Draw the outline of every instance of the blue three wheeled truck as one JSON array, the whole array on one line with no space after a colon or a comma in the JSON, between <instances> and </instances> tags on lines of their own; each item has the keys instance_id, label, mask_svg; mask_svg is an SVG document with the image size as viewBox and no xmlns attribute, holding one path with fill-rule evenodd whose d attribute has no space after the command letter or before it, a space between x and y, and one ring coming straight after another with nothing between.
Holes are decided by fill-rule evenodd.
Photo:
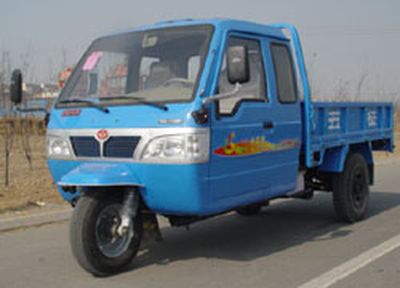
<instances>
[{"instance_id":1,"label":"blue three wheeled truck","mask_svg":"<svg viewBox=\"0 0 400 288\"><path fill-rule=\"evenodd\" d=\"M288 24L261 25L244 21L215 19L170 21L104 36L94 41L78 63L48 115L47 145L49 170L62 197L75 207L70 228L70 239L73 253L80 265L94 275L106 275L123 271L136 257L144 231L157 238L161 237L156 215L163 215L174 226L182 226L230 211L243 215L257 214L272 199L287 197L312 198L314 191L331 191L338 221L353 222L366 218L370 187L374 180L373 151L393 151L393 106L389 103L312 102L299 35L294 27ZM15 71L12 81L11 98L21 113L21 72Z\"/></svg>"}]
</instances>

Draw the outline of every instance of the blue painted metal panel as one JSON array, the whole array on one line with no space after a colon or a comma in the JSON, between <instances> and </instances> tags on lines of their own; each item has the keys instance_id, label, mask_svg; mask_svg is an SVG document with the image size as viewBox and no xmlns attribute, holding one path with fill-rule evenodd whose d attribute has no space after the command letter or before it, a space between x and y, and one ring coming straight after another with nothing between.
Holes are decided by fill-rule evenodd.
<instances>
[{"instance_id":1,"label":"blue painted metal panel","mask_svg":"<svg viewBox=\"0 0 400 288\"><path fill-rule=\"evenodd\" d=\"M365 160L368 165L373 165L373 159L372 148L370 142L363 142L365 143L360 143L349 145L345 145L329 148L323 151L322 164L317 168L321 171L326 172L331 172L338 173L343 172L345 163L348 153L354 153L361 154Z\"/></svg>"},{"instance_id":2,"label":"blue painted metal panel","mask_svg":"<svg viewBox=\"0 0 400 288\"><path fill-rule=\"evenodd\" d=\"M297 30L293 25L286 23L278 23L271 26L276 27L281 30L286 30L290 33L291 37L291 44L293 45L297 63L298 67L297 71L300 75L301 82L303 90L303 100L304 98L302 114L303 132L306 137L303 137L303 147L304 151L305 163L306 167L313 167L314 165L312 146L310 135L312 134L312 130L315 129L315 122L313 105L311 99L311 88L309 82L308 75L306 67L301 43L299 34Z\"/></svg>"},{"instance_id":3,"label":"blue painted metal panel","mask_svg":"<svg viewBox=\"0 0 400 288\"><path fill-rule=\"evenodd\" d=\"M267 91L265 96L268 101L243 101L235 115L217 117L217 111L213 110L212 116L210 120L212 128L210 166L210 191L214 200L223 205L231 205L235 206L244 205L287 194L295 189L299 162L300 141L301 133L300 108L299 103L289 104L280 104L276 96L276 81L269 48L271 41L288 42L284 39L279 40L269 36L257 35L253 32L249 33L237 32L239 28L235 29L231 28L226 35L259 41L262 52L262 58L264 62ZM271 149L250 155L241 155L231 156L221 155L229 141L242 145L269 146L278 147L290 142L294 144L286 149ZM224 49L219 49L217 71L221 71ZM263 129L263 122L273 122L273 129ZM216 92L219 81L219 74L213 80L213 88ZM220 47L224 48L227 41L226 36ZM216 109L216 105L212 105L212 109Z\"/></svg>"},{"instance_id":4,"label":"blue painted metal panel","mask_svg":"<svg viewBox=\"0 0 400 288\"><path fill-rule=\"evenodd\" d=\"M343 145L341 146L340 146L328 149L324 152L322 163L318 168L320 171L327 172L336 172L338 173L343 171L346 158L349 150L349 146L347 145Z\"/></svg>"},{"instance_id":5,"label":"blue painted metal panel","mask_svg":"<svg viewBox=\"0 0 400 288\"><path fill-rule=\"evenodd\" d=\"M81 164L61 177L56 184L60 186L76 186L81 187L102 186L129 186L142 185L141 182L134 171L130 170L128 165L123 163L95 163L89 162Z\"/></svg>"},{"instance_id":6,"label":"blue painted metal panel","mask_svg":"<svg viewBox=\"0 0 400 288\"><path fill-rule=\"evenodd\" d=\"M319 162L314 165L323 171L338 172L342 171L342 154L337 151L343 152L348 150L346 146L356 150L364 156L370 165L372 162L372 150L374 141L383 141L380 150L393 151L394 146L393 133L393 106L389 103L372 103L362 102L358 103L348 102L316 102L314 105L315 116L317 120L316 127L311 136L303 135L303 138L310 138L312 151L320 153L321 157ZM340 159L335 159L336 155L340 156Z\"/></svg>"},{"instance_id":7,"label":"blue painted metal panel","mask_svg":"<svg viewBox=\"0 0 400 288\"><path fill-rule=\"evenodd\" d=\"M324 103L318 102L313 104L317 121L316 128L310 136L304 135L302 137L310 137L312 145L312 151L322 151L325 149L342 145L348 145L358 143L369 142L384 139L392 143L393 141L393 124L391 119L393 114L393 108L391 104L387 103L356 103L346 102Z\"/></svg>"},{"instance_id":8,"label":"blue painted metal panel","mask_svg":"<svg viewBox=\"0 0 400 288\"><path fill-rule=\"evenodd\" d=\"M213 25L218 30L223 31L232 30L239 31L243 31L260 35L266 35L277 38L282 39L287 39L283 32L272 25L258 24L253 22L242 20L227 19L221 18L216 18L212 19L207 19L203 20L195 19L189 19L170 21L165 21L157 23L150 25L142 26L131 29L127 29L116 32L106 36L115 35L132 32L139 31L143 31L153 29L158 29L172 27L177 27L193 25Z\"/></svg>"},{"instance_id":9,"label":"blue painted metal panel","mask_svg":"<svg viewBox=\"0 0 400 288\"><path fill-rule=\"evenodd\" d=\"M218 205L211 200L208 191L208 164L177 165L161 164L163 165L138 163L104 162L95 162L49 160L48 165L54 179L62 196L65 200L70 201L79 194L73 195L62 190L61 186L69 185L81 187L122 186L130 185L139 186L139 188L144 200L150 209L159 213L172 214L184 214L203 215L221 212L222 206Z\"/></svg>"}]
</instances>

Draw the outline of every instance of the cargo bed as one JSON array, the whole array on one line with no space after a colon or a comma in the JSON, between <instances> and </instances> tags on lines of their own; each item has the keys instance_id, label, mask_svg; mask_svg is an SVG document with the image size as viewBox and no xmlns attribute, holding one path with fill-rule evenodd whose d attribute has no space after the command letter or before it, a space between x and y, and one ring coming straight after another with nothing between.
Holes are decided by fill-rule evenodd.
<instances>
[{"instance_id":1,"label":"cargo bed","mask_svg":"<svg viewBox=\"0 0 400 288\"><path fill-rule=\"evenodd\" d=\"M391 103L359 102L355 103L351 102L312 102L311 129L311 135L307 135L303 130L303 143L306 143L306 136L311 140L311 150L313 154L314 166L320 165L323 161L326 150L347 145L366 143L371 146L372 150L389 151L393 151L393 107ZM305 148L303 144L303 154ZM304 104L301 108L304 109Z\"/></svg>"}]
</instances>

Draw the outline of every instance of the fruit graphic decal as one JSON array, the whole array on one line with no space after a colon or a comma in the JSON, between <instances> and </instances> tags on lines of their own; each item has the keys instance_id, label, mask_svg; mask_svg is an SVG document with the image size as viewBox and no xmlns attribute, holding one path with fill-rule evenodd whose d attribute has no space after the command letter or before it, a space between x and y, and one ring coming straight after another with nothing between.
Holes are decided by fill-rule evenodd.
<instances>
[{"instance_id":1,"label":"fruit graphic decal","mask_svg":"<svg viewBox=\"0 0 400 288\"><path fill-rule=\"evenodd\" d=\"M215 154L223 156L245 156L257 154L267 152L271 152L292 149L298 146L299 142L295 139L291 139L285 140L279 143L274 143L266 141L265 136L260 136L254 137L249 140L245 139L239 141L235 143L234 139L236 136L234 132L230 133L225 141L225 145L214 150Z\"/></svg>"}]
</instances>

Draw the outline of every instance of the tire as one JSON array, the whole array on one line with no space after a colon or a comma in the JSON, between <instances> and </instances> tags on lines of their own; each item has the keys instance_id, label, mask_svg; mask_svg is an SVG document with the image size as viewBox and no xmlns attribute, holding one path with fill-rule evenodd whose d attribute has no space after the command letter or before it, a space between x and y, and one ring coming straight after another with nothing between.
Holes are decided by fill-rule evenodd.
<instances>
[{"instance_id":1,"label":"tire","mask_svg":"<svg viewBox=\"0 0 400 288\"><path fill-rule=\"evenodd\" d=\"M368 212L369 196L369 176L368 167L363 156L359 154L350 154L346 160L345 167L343 172L334 176L332 185L333 191L333 197L334 207L337 219L341 222L353 223L361 220L365 218Z\"/></svg>"},{"instance_id":2,"label":"tire","mask_svg":"<svg viewBox=\"0 0 400 288\"><path fill-rule=\"evenodd\" d=\"M254 204L254 205L245 206L237 209L235 210L237 214L241 215L242 216L253 216L259 214L263 205L258 204Z\"/></svg>"},{"instance_id":3,"label":"tire","mask_svg":"<svg viewBox=\"0 0 400 288\"><path fill-rule=\"evenodd\" d=\"M119 236L115 233L116 227L120 221L121 201L120 197L105 197L99 194L94 195L85 195L80 198L74 210L70 226L70 242L73 254L80 266L87 271L95 276L105 276L121 272L132 262L138 251L142 237L143 231L140 213L139 212L132 222L132 226L124 236Z\"/></svg>"}]
</instances>

